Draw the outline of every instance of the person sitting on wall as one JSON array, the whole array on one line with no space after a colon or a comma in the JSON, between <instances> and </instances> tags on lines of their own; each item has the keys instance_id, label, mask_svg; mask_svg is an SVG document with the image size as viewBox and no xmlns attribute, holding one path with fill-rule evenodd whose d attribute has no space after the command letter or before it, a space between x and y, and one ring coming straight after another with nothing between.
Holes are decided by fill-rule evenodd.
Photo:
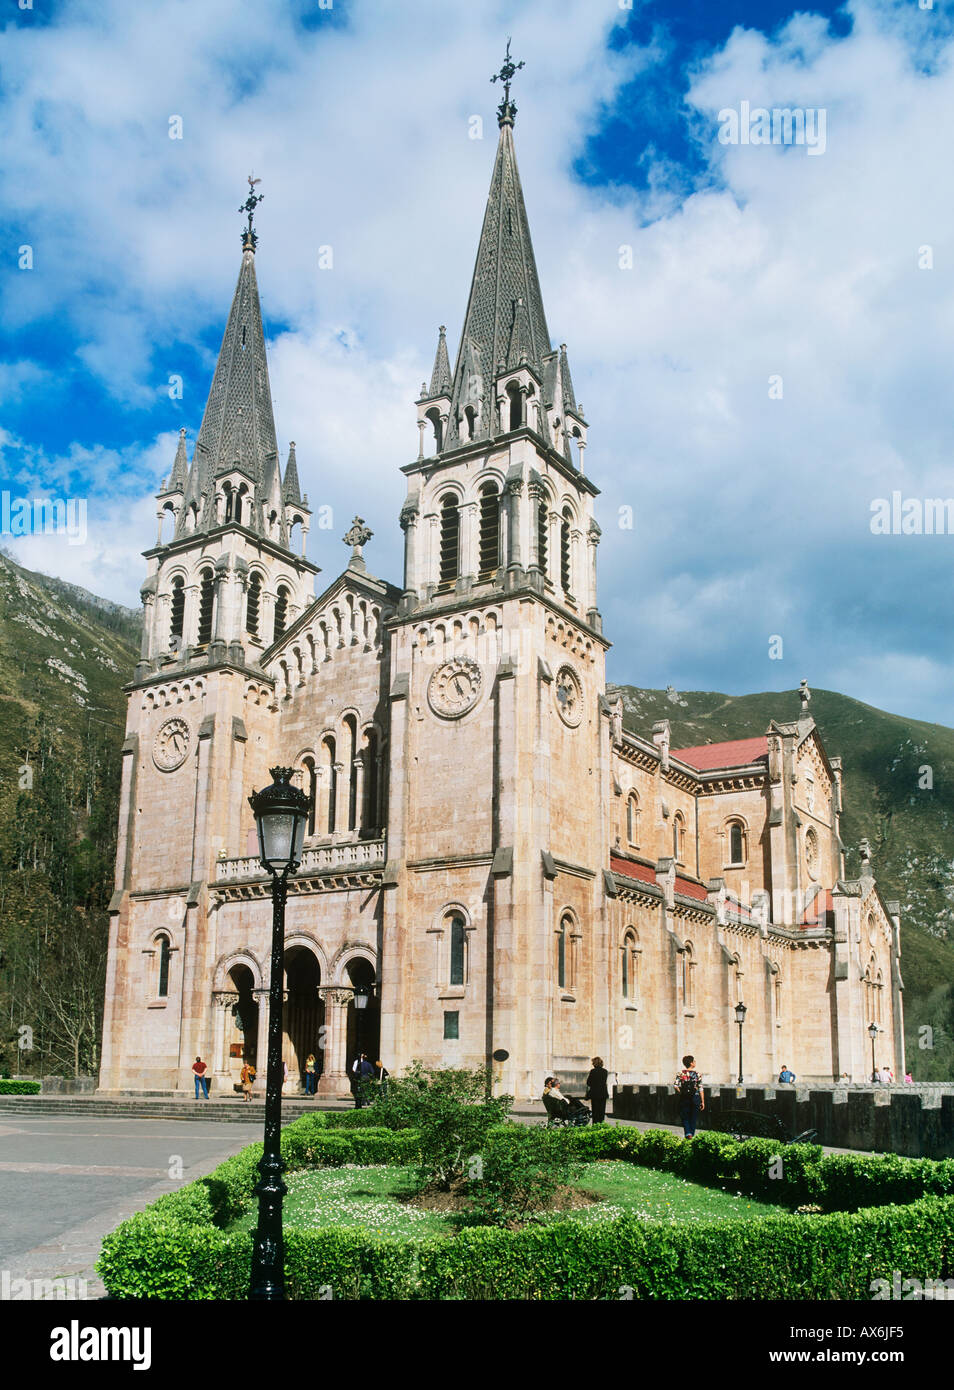
<instances>
[{"instance_id":1,"label":"person sitting on wall","mask_svg":"<svg viewBox=\"0 0 954 1390\"><path fill-rule=\"evenodd\" d=\"M796 1074L788 1068L787 1064L783 1064L778 1079L779 1083L786 1084L794 1083L796 1080Z\"/></svg>"}]
</instances>

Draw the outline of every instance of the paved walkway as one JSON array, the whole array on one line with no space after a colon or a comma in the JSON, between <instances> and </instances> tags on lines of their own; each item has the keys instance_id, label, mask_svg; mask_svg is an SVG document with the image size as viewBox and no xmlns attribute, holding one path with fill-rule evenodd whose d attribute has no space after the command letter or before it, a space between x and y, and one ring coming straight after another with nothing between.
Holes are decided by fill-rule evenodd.
<instances>
[{"instance_id":1,"label":"paved walkway","mask_svg":"<svg viewBox=\"0 0 954 1390\"><path fill-rule=\"evenodd\" d=\"M0 1112L0 1299L11 1296L7 1279L85 1279L85 1297L97 1298L106 1293L94 1270L103 1237L123 1220L159 1197L210 1171L229 1156L261 1136L261 1124L219 1123L212 1119L188 1120L41 1114L34 1116Z\"/></svg>"}]
</instances>

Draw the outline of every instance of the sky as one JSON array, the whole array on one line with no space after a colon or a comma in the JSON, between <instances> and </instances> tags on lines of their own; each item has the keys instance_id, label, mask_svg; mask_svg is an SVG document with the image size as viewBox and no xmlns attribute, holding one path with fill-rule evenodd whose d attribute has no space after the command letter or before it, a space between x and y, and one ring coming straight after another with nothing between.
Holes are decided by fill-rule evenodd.
<instances>
[{"instance_id":1,"label":"sky","mask_svg":"<svg viewBox=\"0 0 954 1390\"><path fill-rule=\"evenodd\" d=\"M524 67L515 78L516 146L550 331L568 350L576 390L590 425L585 471L598 488L600 602L612 681L682 690L793 691L801 680L913 717L954 725L951 586L954 534L924 534L923 500L953 497L954 177L954 19L943 0L819 0L801 9L785 0L513 0L476 6L456 0L182 0L20 0L5 7L0 39L0 487L14 498L39 495L87 501L86 541L55 535L0 536L18 561L134 607L156 529L155 494L184 426L192 451L240 263L241 204L249 171L262 178L257 265L281 458L294 438L303 491L335 524L308 537L321 591L347 563L342 535L359 512L375 533L364 554L373 573L401 582L403 465L417 457L416 397L432 363L440 323L456 353L496 144L497 72L508 34ZM807 112L814 143L731 141L759 108ZM876 519L893 500L905 527L880 535Z\"/></svg>"}]
</instances>

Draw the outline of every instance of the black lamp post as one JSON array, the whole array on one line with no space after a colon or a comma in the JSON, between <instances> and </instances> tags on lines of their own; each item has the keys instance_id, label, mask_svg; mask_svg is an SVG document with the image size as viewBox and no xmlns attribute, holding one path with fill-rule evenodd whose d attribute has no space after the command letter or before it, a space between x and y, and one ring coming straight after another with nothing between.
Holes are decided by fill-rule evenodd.
<instances>
[{"instance_id":1,"label":"black lamp post","mask_svg":"<svg viewBox=\"0 0 954 1390\"><path fill-rule=\"evenodd\" d=\"M287 1189L282 1179L283 1165L280 1152L281 1108L283 1073L281 1051L282 1038L284 919L288 875L299 867L310 802L304 792L289 783L295 769L271 767L272 785L248 797L256 819L261 864L272 876L273 924L269 1005L264 1150L259 1166L261 1177L254 1190L259 1199L259 1219L254 1239L250 1299L260 1301L281 1301L285 1298L282 1220L282 1202Z\"/></svg>"},{"instance_id":2,"label":"black lamp post","mask_svg":"<svg viewBox=\"0 0 954 1390\"><path fill-rule=\"evenodd\" d=\"M875 1022L871 1022L868 1029L869 1036L871 1040L872 1066L872 1082L877 1082L877 1075L875 1063L875 1040L880 1030Z\"/></svg>"},{"instance_id":3,"label":"black lamp post","mask_svg":"<svg viewBox=\"0 0 954 1390\"><path fill-rule=\"evenodd\" d=\"M743 1003L739 1002L735 1009L735 1021L737 1022L739 1030L739 1058L738 1085L743 1086L743 1052L742 1031L747 1009Z\"/></svg>"}]
</instances>

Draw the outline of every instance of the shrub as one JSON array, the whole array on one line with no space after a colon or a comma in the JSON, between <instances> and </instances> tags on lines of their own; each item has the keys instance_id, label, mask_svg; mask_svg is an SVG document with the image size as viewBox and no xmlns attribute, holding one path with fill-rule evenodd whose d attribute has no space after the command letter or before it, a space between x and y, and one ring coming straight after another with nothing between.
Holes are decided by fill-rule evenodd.
<instances>
[{"instance_id":1,"label":"shrub","mask_svg":"<svg viewBox=\"0 0 954 1390\"><path fill-rule=\"evenodd\" d=\"M0 1079L0 1095L32 1095L39 1094L41 1090L41 1082L34 1080Z\"/></svg>"},{"instance_id":2,"label":"shrub","mask_svg":"<svg viewBox=\"0 0 954 1390\"><path fill-rule=\"evenodd\" d=\"M568 1185L579 1177L581 1164L568 1129L506 1125L489 1130L483 1152L471 1164L478 1169L467 1188L468 1204L459 1220L465 1224L513 1225L522 1221L531 1213L546 1207L559 1187Z\"/></svg>"}]
</instances>

